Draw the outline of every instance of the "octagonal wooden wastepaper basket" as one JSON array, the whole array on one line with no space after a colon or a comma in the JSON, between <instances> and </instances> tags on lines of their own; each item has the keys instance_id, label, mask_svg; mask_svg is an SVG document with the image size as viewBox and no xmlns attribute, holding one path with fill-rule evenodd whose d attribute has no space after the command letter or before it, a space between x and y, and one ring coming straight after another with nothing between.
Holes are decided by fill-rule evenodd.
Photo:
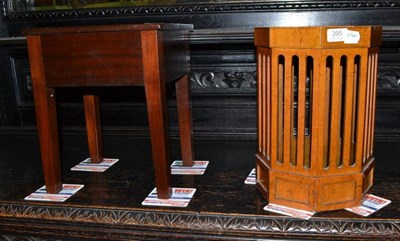
<instances>
[{"instance_id":1,"label":"octagonal wooden wastepaper basket","mask_svg":"<svg viewBox=\"0 0 400 241\"><path fill-rule=\"evenodd\" d=\"M339 209L359 205L364 194L370 192L373 185L373 177L375 160L373 154L378 48L381 42L381 28L368 26L326 26L324 27L276 27L255 29L255 44L257 48L258 100L258 149L256 157L257 186L270 203L278 204L310 211L319 211Z\"/></svg>"}]
</instances>

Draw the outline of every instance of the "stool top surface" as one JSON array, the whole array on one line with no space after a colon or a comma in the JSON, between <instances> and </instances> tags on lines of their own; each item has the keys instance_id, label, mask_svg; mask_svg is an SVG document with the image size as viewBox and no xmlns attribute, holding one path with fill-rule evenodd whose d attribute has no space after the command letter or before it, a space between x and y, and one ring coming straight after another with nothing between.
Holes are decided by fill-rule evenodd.
<instances>
[{"instance_id":1,"label":"stool top surface","mask_svg":"<svg viewBox=\"0 0 400 241\"><path fill-rule=\"evenodd\" d=\"M126 24L104 25L92 25L78 26L56 27L34 28L25 29L24 34L27 35L33 35L56 34L68 33L99 32L127 31L157 30L165 31L178 30L193 30L193 24L163 23L144 23L142 24Z\"/></svg>"},{"instance_id":2,"label":"stool top surface","mask_svg":"<svg viewBox=\"0 0 400 241\"><path fill-rule=\"evenodd\" d=\"M31 65L41 69L47 87L56 87L121 86L144 85L144 67L153 68L155 74L158 68L162 70L161 74L165 82L171 81L187 73L187 50L185 31L193 28L193 25L179 24L124 24L120 25L74 26L65 27L33 28L27 32L28 47ZM151 34L141 34L147 31ZM148 63L152 63L150 67Z\"/></svg>"}]
</instances>

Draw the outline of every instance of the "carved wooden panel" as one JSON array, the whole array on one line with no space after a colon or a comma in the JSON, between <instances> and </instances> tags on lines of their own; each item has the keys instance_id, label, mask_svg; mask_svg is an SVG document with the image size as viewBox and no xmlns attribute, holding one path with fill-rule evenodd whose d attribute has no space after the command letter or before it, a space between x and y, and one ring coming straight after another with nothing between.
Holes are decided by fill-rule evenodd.
<instances>
[{"instance_id":1,"label":"carved wooden panel","mask_svg":"<svg viewBox=\"0 0 400 241\"><path fill-rule=\"evenodd\" d=\"M251 31L211 31L200 30L191 33L191 85L193 96L194 118L194 129L198 136L209 135L215 131L225 133L225 136L235 136L243 138L255 138L256 128L256 76L255 51L252 45ZM400 133L399 121L400 113L398 109L400 92L400 67L399 48L393 40L400 39L395 31L386 31L384 35L384 40L379 57L379 65L378 74L376 131L378 138L392 136L396 133ZM9 69L10 73L9 79L2 79L2 86L8 97L3 99L2 119L4 124L19 122L28 127L34 125L33 99L30 90L27 55L23 48L10 49L5 58L9 62L0 67ZM105 109L104 124L117 133L117 126L124 126L142 136L147 134L145 106L143 94L138 90L133 94L132 90L124 90L123 93L115 91L113 93L119 93L117 98L112 94L102 96ZM66 91L58 93L62 103L61 115L66 126L83 126L82 112L80 95ZM138 118L142 115L130 116L133 111L143 113L144 118ZM173 130L178 130L174 127L177 122L172 114ZM124 102L133 103L123 107L119 104ZM10 110L15 110L19 114L12 114ZM122 119L117 116L124 115ZM172 131L172 135L178 134Z\"/></svg>"},{"instance_id":2,"label":"carved wooden panel","mask_svg":"<svg viewBox=\"0 0 400 241\"><path fill-rule=\"evenodd\" d=\"M58 224L62 224L66 227L46 226L40 225L41 222L35 222L39 225L30 225L26 222L24 228L18 229L14 226L9 226L9 232L34 232L35 228L41 227L40 232L42 236L53 235L58 230L64 237L75 236L98 238L115 238L127 240L135 236L135 230L146 228L147 230L158 229L158 235L163 235L162 231L166 232L173 231L178 232L184 230L199 234L218 233L219 237L230 232L240 232L242 236L260 237L275 236L280 233L292 237L309 237L323 234L326 239L331 236L344 240L352 234L352 238L359 237L398 237L400 233L400 224L393 220L376 220L366 221L354 219L344 219L314 218L309 220L293 219L276 216L250 216L222 214L217 215L170 212L123 210L113 209L105 209L70 207L63 207L36 205L35 206L20 204L0 204L0 216L11 224L15 218L23 218L31 220L46 220ZM124 227L129 229L114 230L106 228L109 223L114 227ZM72 229L67 228L69 224L80 223L79 227ZM93 224L97 226L96 231L90 231ZM184 233L179 235L175 232L176 238L181 237Z\"/></svg>"},{"instance_id":3,"label":"carved wooden panel","mask_svg":"<svg viewBox=\"0 0 400 241\"><path fill-rule=\"evenodd\" d=\"M92 16L138 16L159 15L160 13L171 14L190 14L195 13L199 14L218 13L218 14L239 11L243 12L266 11L297 11L313 9L314 10L330 10L334 9L339 10L366 9L392 9L400 7L399 1L302 1L298 2L276 1L271 1L248 3L244 2L240 3L217 3L209 4L169 5L126 7L103 9L81 9L54 11L45 12L41 11L37 12L14 12L8 1L2 0L3 6L3 14L7 20L51 19Z\"/></svg>"}]
</instances>

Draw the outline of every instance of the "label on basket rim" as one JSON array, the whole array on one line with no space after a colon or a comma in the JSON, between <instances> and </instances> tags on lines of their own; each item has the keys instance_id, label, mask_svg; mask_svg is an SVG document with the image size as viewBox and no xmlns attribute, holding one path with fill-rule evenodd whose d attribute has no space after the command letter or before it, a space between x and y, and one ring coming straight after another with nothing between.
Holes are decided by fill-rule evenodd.
<instances>
[{"instance_id":1,"label":"label on basket rim","mask_svg":"<svg viewBox=\"0 0 400 241\"><path fill-rule=\"evenodd\" d=\"M330 42L343 42L346 44L356 44L359 42L360 38L360 33L357 31L349 30L346 28L336 28L332 29L328 29L327 32L327 41Z\"/></svg>"}]
</instances>

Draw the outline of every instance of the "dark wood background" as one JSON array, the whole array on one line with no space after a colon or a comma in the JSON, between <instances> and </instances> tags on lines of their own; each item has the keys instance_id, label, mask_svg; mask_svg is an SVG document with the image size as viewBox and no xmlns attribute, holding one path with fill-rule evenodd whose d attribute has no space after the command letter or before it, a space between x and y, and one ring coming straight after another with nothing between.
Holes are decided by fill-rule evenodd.
<instances>
[{"instance_id":1,"label":"dark wood background","mask_svg":"<svg viewBox=\"0 0 400 241\"><path fill-rule=\"evenodd\" d=\"M7 0L3 0L3 10L0 28L0 73L0 133L36 134L35 122L26 45L22 32L25 27L95 24L154 22L178 22L194 24L195 30L189 34L191 51L191 80L194 126L194 134L196 138L256 139L256 97L255 54L252 31L255 26L322 25L382 25L384 30L383 35L383 43L379 57L379 72L376 127L376 139L400 139L400 68L400 1L289 1L257 3L204 4L200 5L135 7L112 9L92 9L39 12L12 12L7 7ZM105 134L122 135L148 136L147 119L143 90L135 88L104 90L101 96L103 102L102 109ZM61 105L60 112L62 128L65 134L83 133L83 112L79 92L65 89L58 94ZM171 137L177 136L177 122L173 108L175 104L172 93L170 100Z\"/></svg>"}]
</instances>

